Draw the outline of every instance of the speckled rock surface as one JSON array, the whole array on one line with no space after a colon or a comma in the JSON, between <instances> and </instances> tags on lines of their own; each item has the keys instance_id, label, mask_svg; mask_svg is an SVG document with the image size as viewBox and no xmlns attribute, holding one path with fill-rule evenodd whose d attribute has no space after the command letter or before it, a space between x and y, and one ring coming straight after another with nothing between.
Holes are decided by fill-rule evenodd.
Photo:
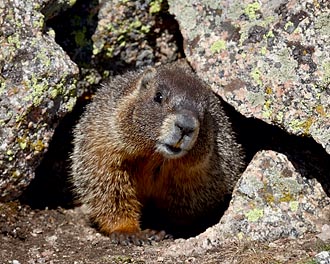
<instances>
[{"instance_id":1,"label":"speckled rock surface","mask_svg":"<svg viewBox=\"0 0 330 264\"><path fill-rule=\"evenodd\" d=\"M173 61L177 59L178 51L177 36L174 36L178 30L177 22L168 14L166 1L154 0L125 1L119 0L107 0L102 2L98 15L99 21L93 37L92 35L93 45L93 54L96 62L113 59L112 67L119 67L123 66L130 67L139 67L160 62L164 63Z\"/></svg>"},{"instance_id":2,"label":"speckled rock surface","mask_svg":"<svg viewBox=\"0 0 330 264\"><path fill-rule=\"evenodd\" d=\"M194 0L184 1L169 0L170 12L174 14L179 23L185 42L185 53L192 66L202 78L211 84L212 88L244 115L257 117L269 123L275 124L294 134L311 136L330 153L330 54L329 50L330 42L330 2L326 0L255 1L251 0L198 1Z\"/></svg>"},{"instance_id":3,"label":"speckled rock surface","mask_svg":"<svg viewBox=\"0 0 330 264\"><path fill-rule=\"evenodd\" d=\"M44 17L39 10L46 5L46 1L17 1L5 0L0 3L0 124L0 200L7 200L17 198L34 177L34 170L40 160L40 156L44 153L53 134L57 121L66 113L71 110L75 103L75 78L78 73L78 69L61 48L55 43L53 31L45 32L44 23Z\"/></svg>"},{"instance_id":4,"label":"speckled rock surface","mask_svg":"<svg viewBox=\"0 0 330 264\"><path fill-rule=\"evenodd\" d=\"M253 240L264 241L270 241L285 237L297 238L308 232L321 232L323 225L330 224L330 199L323 190L320 184L313 179L305 179L298 173L288 159L284 155L271 151L262 151L257 154L247 168L238 182L233 193L233 198L229 207L225 214L220 221L221 229L225 236L236 236Z\"/></svg>"},{"instance_id":5,"label":"speckled rock surface","mask_svg":"<svg viewBox=\"0 0 330 264\"><path fill-rule=\"evenodd\" d=\"M330 198L326 196L320 184L314 180L309 180L301 177L287 158L282 154L272 151L262 151L257 153L247 168L238 182L233 192L233 197L227 210L221 219L220 223L208 229L203 233L194 238L191 238L185 241L179 241L169 249L169 254L187 254L200 253L204 251L234 240L270 242L283 238L301 238L307 233L318 233L322 232L323 227L329 225L330 219Z\"/></svg>"},{"instance_id":6,"label":"speckled rock surface","mask_svg":"<svg viewBox=\"0 0 330 264\"><path fill-rule=\"evenodd\" d=\"M330 264L330 251L323 251L319 253L315 256L315 260L316 264Z\"/></svg>"}]
</instances>

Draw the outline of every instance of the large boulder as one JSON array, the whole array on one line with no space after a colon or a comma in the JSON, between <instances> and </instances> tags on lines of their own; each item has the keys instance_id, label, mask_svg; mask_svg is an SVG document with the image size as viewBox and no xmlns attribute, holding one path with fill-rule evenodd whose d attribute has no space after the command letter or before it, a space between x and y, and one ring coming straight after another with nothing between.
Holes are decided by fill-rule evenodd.
<instances>
[{"instance_id":1,"label":"large boulder","mask_svg":"<svg viewBox=\"0 0 330 264\"><path fill-rule=\"evenodd\" d=\"M272 151L262 151L257 153L243 174L233 191L233 197L227 210L219 223L204 232L196 237L185 240L178 240L174 245L169 248L167 254L174 255L186 255L201 254L209 249L213 249L226 243L237 243L237 241L257 241L269 243L282 238L300 238L309 233L320 234L320 238L326 240L330 239L327 234L330 226L330 199L323 190L320 184L315 180L302 177L285 155Z\"/></svg>"},{"instance_id":2,"label":"large boulder","mask_svg":"<svg viewBox=\"0 0 330 264\"><path fill-rule=\"evenodd\" d=\"M307 179L302 177L285 155L272 151L262 151L257 153L247 168L238 182L234 190L232 199L228 209L225 213L220 222L221 230L226 237L231 237L235 236L251 240L265 241L269 242L278 239L287 237L298 238L309 232L320 233L324 225L330 224L330 198L327 196L322 187L315 179Z\"/></svg>"},{"instance_id":3,"label":"large boulder","mask_svg":"<svg viewBox=\"0 0 330 264\"><path fill-rule=\"evenodd\" d=\"M76 97L75 92L78 69L54 39L54 31L46 29L44 22L45 18L41 11L50 2L54 3L54 1L19 1L5 0L0 3L0 89L0 201L4 201L17 198L34 177L35 169L46 150L57 123L64 114L70 111L75 103Z\"/></svg>"},{"instance_id":4,"label":"large boulder","mask_svg":"<svg viewBox=\"0 0 330 264\"><path fill-rule=\"evenodd\" d=\"M184 48L187 58L200 77L209 83L216 92L243 114L248 117L252 116L281 127L290 133L312 137L330 153L330 54L329 50L330 42L330 2L325 0L321 1L310 1L306 0L298 1L279 1L275 0L265 1L238 0L210 1L197 1L193 0L183 1L169 0L170 10L175 16L179 23L185 42Z\"/></svg>"}]
</instances>

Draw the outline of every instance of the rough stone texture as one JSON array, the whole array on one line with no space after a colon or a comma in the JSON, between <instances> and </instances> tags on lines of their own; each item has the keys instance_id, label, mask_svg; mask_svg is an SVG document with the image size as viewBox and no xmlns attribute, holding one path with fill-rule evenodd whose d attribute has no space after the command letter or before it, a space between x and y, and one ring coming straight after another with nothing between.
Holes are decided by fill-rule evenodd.
<instances>
[{"instance_id":1,"label":"rough stone texture","mask_svg":"<svg viewBox=\"0 0 330 264\"><path fill-rule=\"evenodd\" d=\"M250 0L198 1L194 0L184 1L169 0L170 12L174 14L179 23L185 42L185 53L188 59L199 75L211 85L215 91L244 115L256 117L284 128L289 132L294 134L311 136L330 153L330 54L329 50L330 42L329 34L330 30L330 2L326 0L292 0L286 1L268 0L256 1Z\"/></svg>"},{"instance_id":2,"label":"rough stone texture","mask_svg":"<svg viewBox=\"0 0 330 264\"><path fill-rule=\"evenodd\" d=\"M319 238L324 241L329 241L330 243L330 225L328 225L326 224L322 226L322 230L321 231L317 236Z\"/></svg>"},{"instance_id":3,"label":"rough stone texture","mask_svg":"<svg viewBox=\"0 0 330 264\"><path fill-rule=\"evenodd\" d=\"M330 264L330 251L323 251L319 253L315 256L315 258L316 264Z\"/></svg>"},{"instance_id":4,"label":"rough stone texture","mask_svg":"<svg viewBox=\"0 0 330 264\"><path fill-rule=\"evenodd\" d=\"M232 200L228 209L220 222L221 228L224 235L229 237L236 236L239 238L247 238L252 240L265 241L270 241L285 237L297 238L308 232L321 232L323 225L330 223L330 198L326 195L321 186L317 181L303 178L284 155L271 151L262 151L257 154L247 168L238 182L234 191Z\"/></svg>"},{"instance_id":5,"label":"rough stone texture","mask_svg":"<svg viewBox=\"0 0 330 264\"><path fill-rule=\"evenodd\" d=\"M44 17L39 10L46 5L46 1L20 1L7 0L0 2L0 117L0 200L8 200L18 197L34 176L34 170L39 162L42 154L46 151L49 141L53 134L57 121L66 113L71 110L75 102L75 78L78 73L78 69L61 48L54 42L54 31L44 32Z\"/></svg>"},{"instance_id":6,"label":"rough stone texture","mask_svg":"<svg viewBox=\"0 0 330 264\"><path fill-rule=\"evenodd\" d=\"M330 224L330 198L327 197L320 184L313 180L309 180L302 177L284 155L273 151L262 151L257 153L245 171L235 187L229 207L222 218L220 223L209 229L195 238L188 239L187 241L178 241L176 246L169 247L169 254L187 254L200 253L204 251L226 243L231 243L236 240L269 242L284 238L297 238L302 237L307 233L317 233L322 232L322 228Z\"/></svg>"},{"instance_id":7,"label":"rough stone texture","mask_svg":"<svg viewBox=\"0 0 330 264\"><path fill-rule=\"evenodd\" d=\"M156 62L170 62L177 59L178 49L177 38L175 38L177 27L175 20L170 17L167 11L167 7L165 1L157 0L143 0L135 1L110 0L103 1L98 14L99 22L92 38L93 42L93 54L97 61L102 61L112 59L112 67L119 67L122 65L133 67L140 67L146 65L150 65Z\"/></svg>"}]
</instances>

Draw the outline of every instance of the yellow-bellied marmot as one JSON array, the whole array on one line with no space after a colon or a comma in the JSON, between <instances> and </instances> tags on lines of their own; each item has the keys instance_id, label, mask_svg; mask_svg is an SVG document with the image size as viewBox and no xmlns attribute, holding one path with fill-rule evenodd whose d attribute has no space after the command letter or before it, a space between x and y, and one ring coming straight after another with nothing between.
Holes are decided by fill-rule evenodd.
<instances>
[{"instance_id":1,"label":"yellow-bellied marmot","mask_svg":"<svg viewBox=\"0 0 330 264\"><path fill-rule=\"evenodd\" d=\"M157 233L150 230L143 232L140 224L142 212L148 207L152 208L149 214L156 229L160 228L185 229L198 226L200 221L209 217L218 210L225 196L231 192L241 172L243 165L243 156L240 146L236 141L229 121L222 108L220 99L186 67L177 63L153 68L148 68L143 71L129 72L114 79L100 88L74 130L74 149L72 155L72 179L76 194L82 203L87 205L90 217L100 230L122 244L131 242L137 244L153 239L162 239L165 233Z\"/></svg>"}]
</instances>

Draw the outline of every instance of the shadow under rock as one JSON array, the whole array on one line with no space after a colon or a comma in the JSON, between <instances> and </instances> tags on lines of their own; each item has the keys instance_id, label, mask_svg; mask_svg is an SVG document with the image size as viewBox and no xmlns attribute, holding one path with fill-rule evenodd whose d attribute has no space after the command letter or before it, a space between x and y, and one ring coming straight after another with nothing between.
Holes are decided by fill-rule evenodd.
<instances>
[{"instance_id":1,"label":"shadow under rock","mask_svg":"<svg viewBox=\"0 0 330 264\"><path fill-rule=\"evenodd\" d=\"M48 5L42 11L46 17L46 27L50 27L56 32L55 36L55 40L79 67L84 67L89 68L92 62L93 48L92 36L96 29L98 21L98 12L100 8L100 3L96 0L77 0L73 6L53 17L49 17Z\"/></svg>"},{"instance_id":2,"label":"shadow under rock","mask_svg":"<svg viewBox=\"0 0 330 264\"><path fill-rule=\"evenodd\" d=\"M264 150L271 150L285 154L292 163L295 168L303 177L310 178L314 178L319 181L327 195L330 196L330 156L321 145L316 142L313 138L292 135L274 125L270 125L260 120L252 118L247 118L239 113L230 105L223 101L225 110L232 120L234 129L236 132L239 140L243 146L246 152L246 161L249 163L257 151Z\"/></svg>"},{"instance_id":3,"label":"shadow under rock","mask_svg":"<svg viewBox=\"0 0 330 264\"><path fill-rule=\"evenodd\" d=\"M60 206L64 208L70 208L74 206L74 202L71 183L69 179L70 167L70 154L72 150L73 129L88 102L83 95L78 101L72 112L68 113L61 121L55 130L53 137L49 145L48 150L40 164L36 169L35 177L20 198L21 202L30 206L35 209L56 208Z\"/></svg>"}]
</instances>

